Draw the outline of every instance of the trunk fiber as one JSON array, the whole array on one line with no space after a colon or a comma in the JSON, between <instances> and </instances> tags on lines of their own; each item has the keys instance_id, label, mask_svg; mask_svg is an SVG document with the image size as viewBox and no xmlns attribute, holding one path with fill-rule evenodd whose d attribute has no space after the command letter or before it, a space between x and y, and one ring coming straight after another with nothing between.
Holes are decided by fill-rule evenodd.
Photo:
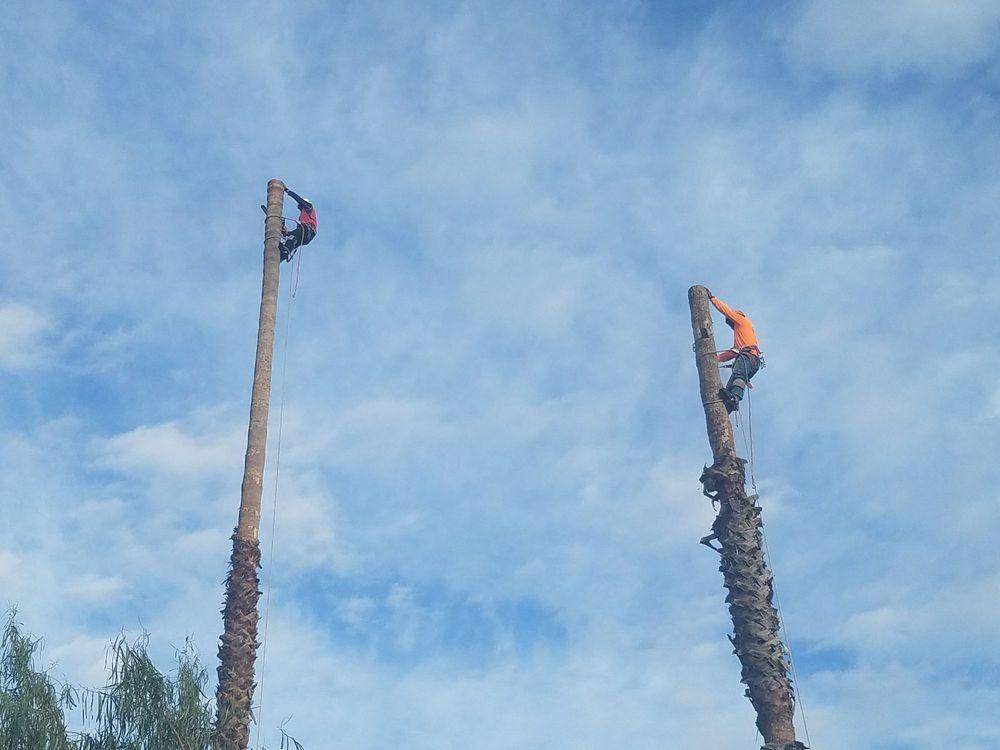
<instances>
[{"instance_id":1,"label":"trunk fiber","mask_svg":"<svg viewBox=\"0 0 1000 750\"><path fill-rule=\"evenodd\" d=\"M216 745L221 750L245 750L249 743L256 652L257 648L260 551L259 532L269 406L273 348L279 283L279 244L281 236L284 184L278 180L268 182L265 231L262 293L246 455L238 523L232 536L233 548L227 580L223 618L224 629L219 650L216 729Z\"/></svg>"},{"instance_id":2,"label":"trunk fiber","mask_svg":"<svg viewBox=\"0 0 1000 750\"><path fill-rule=\"evenodd\" d=\"M756 724L766 744L764 750L799 750L806 747L796 740L793 722L794 698L784 647L780 639L779 618L773 604L773 581L763 555L761 511L756 495L747 495L745 488L745 460L737 458L730 419L717 394L722 386L716 355L716 348L707 292L703 286L693 286L688 293L700 389L714 464L705 468L700 479L706 495L719 503L719 512L710 534L701 541L718 551L734 633L730 640L741 663L742 682L747 685L746 694L757 714Z\"/></svg>"}]
</instances>

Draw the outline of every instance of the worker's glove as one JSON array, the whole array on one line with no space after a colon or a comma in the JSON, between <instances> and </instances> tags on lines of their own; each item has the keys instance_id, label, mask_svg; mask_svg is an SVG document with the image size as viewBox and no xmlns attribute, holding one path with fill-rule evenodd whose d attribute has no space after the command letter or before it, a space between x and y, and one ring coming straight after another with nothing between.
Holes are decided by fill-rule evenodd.
<instances>
[{"instance_id":1,"label":"worker's glove","mask_svg":"<svg viewBox=\"0 0 1000 750\"><path fill-rule=\"evenodd\" d=\"M711 292L707 287L706 289L706 293L709 299L711 299L713 298L713 294Z\"/></svg>"}]
</instances>

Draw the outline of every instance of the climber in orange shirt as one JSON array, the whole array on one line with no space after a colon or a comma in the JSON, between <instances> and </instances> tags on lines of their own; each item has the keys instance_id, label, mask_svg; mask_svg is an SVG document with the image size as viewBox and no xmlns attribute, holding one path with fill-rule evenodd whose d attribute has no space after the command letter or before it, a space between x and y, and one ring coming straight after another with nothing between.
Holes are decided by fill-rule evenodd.
<instances>
[{"instance_id":1,"label":"climber in orange shirt","mask_svg":"<svg viewBox=\"0 0 1000 750\"><path fill-rule=\"evenodd\" d=\"M717 358L720 363L733 360L732 373L726 387L720 390L719 395L729 414L737 410L751 379L760 369L763 361L756 334L752 323L743 311L733 309L717 298L708 291L709 300L717 310L725 316L726 323L734 330L734 343L732 348L718 354Z\"/></svg>"}]
</instances>

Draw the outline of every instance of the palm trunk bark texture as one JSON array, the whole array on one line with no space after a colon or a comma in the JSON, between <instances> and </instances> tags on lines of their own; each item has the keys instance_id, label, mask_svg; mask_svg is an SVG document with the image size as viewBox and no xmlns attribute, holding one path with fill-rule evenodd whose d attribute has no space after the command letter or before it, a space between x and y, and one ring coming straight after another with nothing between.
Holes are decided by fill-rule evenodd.
<instances>
[{"instance_id":1,"label":"palm trunk bark texture","mask_svg":"<svg viewBox=\"0 0 1000 750\"><path fill-rule=\"evenodd\" d=\"M716 355L717 350L709 306L708 291L697 284L688 293L700 390L713 457L712 465L704 469L701 478L704 493L719 504L719 511L710 535L701 540L720 554L720 570L723 575L734 632L730 639L741 665L742 682L747 686L746 693L757 715L756 724L765 742L764 750L800 750L806 746L796 740L793 721L794 697L785 650L780 638L779 616L773 605L773 580L763 555L761 510L757 495L747 495L745 487L745 461L737 456L730 419L718 394L722 386Z\"/></svg>"},{"instance_id":2,"label":"palm trunk bark texture","mask_svg":"<svg viewBox=\"0 0 1000 750\"><path fill-rule=\"evenodd\" d=\"M238 522L232 537L233 545L223 611L223 630L219 650L216 728L216 746L221 750L245 750L249 743L256 655L257 651L260 549L259 533L275 328L279 282L279 243L281 238L284 185L279 179L268 182L265 227L262 292L246 454Z\"/></svg>"}]
</instances>

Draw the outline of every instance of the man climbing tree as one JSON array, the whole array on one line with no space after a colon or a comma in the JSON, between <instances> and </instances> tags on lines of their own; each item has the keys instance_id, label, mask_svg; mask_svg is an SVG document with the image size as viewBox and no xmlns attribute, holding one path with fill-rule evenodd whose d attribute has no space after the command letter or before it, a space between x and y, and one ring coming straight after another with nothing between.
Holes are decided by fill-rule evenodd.
<instances>
[{"instance_id":1,"label":"man climbing tree","mask_svg":"<svg viewBox=\"0 0 1000 750\"><path fill-rule=\"evenodd\" d=\"M303 198L287 187L284 192L297 202L297 206L300 212L296 228L289 232L283 232L283 237L279 247L282 261L290 261L299 247L310 243L317 233L317 221L315 208L311 202Z\"/></svg>"},{"instance_id":2,"label":"man climbing tree","mask_svg":"<svg viewBox=\"0 0 1000 750\"><path fill-rule=\"evenodd\" d=\"M719 362L733 361L732 372L726 387L719 390L719 395L729 414L737 410L751 379L760 369L762 362L762 354L758 346L758 340L752 323L743 311L733 309L717 298L708 291L709 300L716 309L725 316L725 321L734 332L734 343L732 348L718 354L717 358Z\"/></svg>"},{"instance_id":3,"label":"man climbing tree","mask_svg":"<svg viewBox=\"0 0 1000 750\"><path fill-rule=\"evenodd\" d=\"M736 334L736 349L757 344L750 327L750 341L741 338L739 325L745 317L716 300L704 286L694 284L688 292L700 400L703 405L708 436L712 451L712 464L704 468L700 479L704 494L719 504L719 513L712 527L712 533L702 539L702 543L713 548L720 556L720 567L727 592L726 600L733 623L732 645L741 665L741 680L747 687L746 693L757 715L757 727L765 742L763 750L806 750L806 746L797 740L793 721L795 694L790 674L791 666L781 639L781 622L774 600L773 576L765 559L762 511L757 494L747 494L745 468L747 462L737 456L732 425L720 399L714 397L722 385L717 364L718 354L709 305L710 300L730 320Z\"/></svg>"}]
</instances>

